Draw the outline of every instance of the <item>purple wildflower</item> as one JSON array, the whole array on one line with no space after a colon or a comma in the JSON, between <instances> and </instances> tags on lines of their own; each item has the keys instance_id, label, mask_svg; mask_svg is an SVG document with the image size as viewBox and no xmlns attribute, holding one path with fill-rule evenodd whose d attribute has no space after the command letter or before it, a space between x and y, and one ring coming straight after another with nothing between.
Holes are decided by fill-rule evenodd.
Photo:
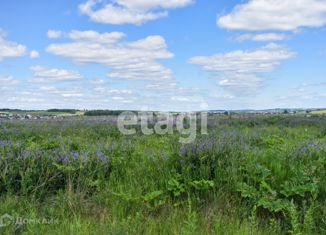
<instances>
[{"instance_id":1,"label":"purple wildflower","mask_svg":"<svg viewBox=\"0 0 326 235\"><path fill-rule=\"evenodd\" d=\"M97 152L97 156L100 158L102 158L104 155L100 149L98 149Z\"/></svg>"},{"instance_id":2,"label":"purple wildflower","mask_svg":"<svg viewBox=\"0 0 326 235\"><path fill-rule=\"evenodd\" d=\"M0 140L0 146L3 148L12 144L11 141L4 140Z\"/></svg>"},{"instance_id":3,"label":"purple wildflower","mask_svg":"<svg viewBox=\"0 0 326 235\"><path fill-rule=\"evenodd\" d=\"M57 157L56 155L54 160L56 161L54 162L61 163L62 160L60 156L57 155Z\"/></svg>"},{"instance_id":4,"label":"purple wildflower","mask_svg":"<svg viewBox=\"0 0 326 235\"><path fill-rule=\"evenodd\" d=\"M79 156L79 153L77 152L73 152L72 155L74 160L78 160Z\"/></svg>"},{"instance_id":5,"label":"purple wildflower","mask_svg":"<svg viewBox=\"0 0 326 235\"><path fill-rule=\"evenodd\" d=\"M64 165L68 165L70 162L68 157L66 156L64 156L62 160L62 164Z\"/></svg>"}]
</instances>

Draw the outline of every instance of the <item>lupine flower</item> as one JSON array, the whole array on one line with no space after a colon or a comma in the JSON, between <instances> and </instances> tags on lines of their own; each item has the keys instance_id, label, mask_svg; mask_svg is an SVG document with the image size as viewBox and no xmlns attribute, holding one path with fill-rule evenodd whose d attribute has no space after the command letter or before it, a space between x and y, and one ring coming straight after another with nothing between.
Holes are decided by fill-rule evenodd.
<instances>
[{"instance_id":1,"label":"lupine flower","mask_svg":"<svg viewBox=\"0 0 326 235\"><path fill-rule=\"evenodd\" d=\"M3 148L12 144L12 142L7 140L0 140L0 146Z\"/></svg>"},{"instance_id":2,"label":"lupine flower","mask_svg":"<svg viewBox=\"0 0 326 235\"><path fill-rule=\"evenodd\" d=\"M61 163L62 160L60 156L56 155L54 160L56 161L54 162Z\"/></svg>"},{"instance_id":3,"label":"lupine flower","mask_svg":"<svg viewBox=\"0 0 326 235\"><path fill-rule=\"evenodd\" d=\"M103 155L102 159L105 164L109 162L108 157L104 155Z\"/></svg>"},{"instance_id":4,"label":"lupine flower","mask_svg":"<svg viewBox=\"0 0 326 235\"><path fill-rule=\"evenodd\" d=\"M102 155L104 155L100 149L97 150L97 156L100 158L104 156Z\"/></svg>"},{"instance_id":5,"label":"lupine flower","mask_svg":"<svg viewBox=\"0 0 326 235\"><path fill-rule=\"evenodd\" d=\"M64 165L68 165L70 162L68 157L64 157L62 161L63 166Z\"/></svg>"},{"instance_id":6,"label":"lupine flower","mask_svg":"<svg viewBox=\"0 0 326 235\"><path fill-rule=\"evenodd\" d=\"M73 152L72 155L74 160L78 160L79 158L79 153L77 152Z\"/></svg>"},{"instance_id":7,"label":"lupine flower","mask_svg":"<svg viewBox=\"0 0 326 235\"><path fill-rule=\"evenodd\" d=\"M103 153L100 149L98 149L97 154L98 158L102 160L104 163L108 163L108 157L105 155Z\"/></svg>"}]
</instances>

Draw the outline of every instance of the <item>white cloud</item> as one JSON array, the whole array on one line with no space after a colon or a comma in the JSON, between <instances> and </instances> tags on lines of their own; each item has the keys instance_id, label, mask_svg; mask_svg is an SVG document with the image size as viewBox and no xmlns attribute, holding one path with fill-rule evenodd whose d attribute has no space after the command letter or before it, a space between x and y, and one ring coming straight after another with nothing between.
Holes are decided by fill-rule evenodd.
<instances>
[{"instance_id":1,"label":"white cloud","mask_svg":"<svg viewBox=\"0 0 326 235\"><path fill-rule=\"evenodd\" d=\"M14 42L6 41L5 39L5 35L2 31L2 33L0 33L0 60L7 58L14 57L19 57L24 55L27 53L27 49L26 46Z\"/></svg>"},{"instance_id":2,"label":"white cloud","mask_svg":"<svg viewBox=\"0 0 326 235\"><path fill-rule=\"evenodd\" d=\"M146 85L146 87L145 88L150 91L157 92L172 92L176 91L179 87L177 82L171 81L173 82L157 82Z\"/></svg>"},{"instance_id":3,"label":"white cloud","mask_svg":"<svg viewBox=\"0 0 326 235\"><path fill-rule=\"evenodd\" d=\"M150 36L140 40L131 42L124 42L120 40L125 34L117 32L109 33L100 33L93 31L73 31L67 35L73 40L69 43L51 44L47 49L47 51L53 54L69 58L78 63L84 64L87 63L96 63L105 65L111 69L107 75L111 78L135 80L169 80L172 76L172 71L157 62L158 59L168 59L173 57L174 55L167 51L167 46L164 38L156 35Z\"/></svg>"},{"instance_id":4,"label":"white cloud","mask_svg":"<svg viewBox=\"0 0 326 235\"><path fill-rule=\"evenodd\" d=\"M74 30L67 34L70 39L78 41L87 42L94 42L106 44L111 44L115 43L124 37L125 37L125 34L120 32L100 33L91 30L85 31L80 31Z\"/></svg>"},{"instance_id":5,"label":"white cloud","mask_svg":"<svg viewBox=\"0 0 326 235\"><path fill-rule=\"evenodd\" d=\"M38 51L32 50L30 53L30 58L38 58L40 56Z\"/></svg>"},{"instance_id":6,"label":"white cloud","mask_svg":"<svg viewBox=\"0 0 326 235\"><path fill-rule=\"evenodd\" d=\"M117 89L110 89L103 87L96 87L94 90L95 92L105 94L123 95L129 95L134 93L130 90L122 89L123 90Z\"/></svg>"},{"instance_id":7,"label":"white cloud","mask_svg":"<svg viewBox=\"0 0 326 235\"><path fill-rule=\"evenodd\" d=\"M99 0L89 0L82 4L78 6L81 13L89 16L91 20L99 23L112 24L127 24L127 23L139 25L147 21L154 20L164 17L168 15L168 9L173 9L186 6L192 3L192 0L127 0L110 0L108 3L104 4Z\"/></svg>"},{"instance_id":8,"label":"white cloud","mask_svg":"<svg viewBox=\"0 0 326 235\"><path fill-rule=\"evenodd\" d=\"M39 88L39 92L44 93L48 95L50 94L54 95L58 95L65 98L76 97L80 97L84 96L84 92L78 89L61 89L54 87L50 86L52 87L41 87Z\"/></svg>"},{"instance_id":9,"label":"white cloud","mask_svg":"<svg viewBox=\"0 0 326 235\"><path fill-rule=\"evenodd\" d=\"M93 79L95 80L91 80L90 83L93 85L102 85L106 83L106 81L102 79Z\"/></svg>"},{"instance_id":10,"label":"white cloud","mask_svg":"<svg viewBox=\"0 0 326 235\"><path fill-rule=\"evenodd\" d=\"M169 81L156 81L152 83L145 86L144 90L143 87L138 89L156 96L158 95L167 99L170 99L170 97L178 96L187 97L201 97L206 95L207 91L206 89L202 89L194 87L184 87L180 85L177 81L173 80Z\"/></svg>"},{"instance_id":11,"label":"white cloud","mask_svg":"<svg viewBox=\"0 0 326 235\"><path fill-rule=\"evenodd\" d=\"M251 0L245 3L237 5L232 12L217 19L217 24L221 27L233 30L262 31L276 30L285 31L294 31L303 27L320 27L326 24L326 1L322 0Z\"/></svg>"},{"instance_id":12,"label":"white cloud","mask_svg":"<svg viewBox=\"0 0 326 235\"><path fill-rule=\"evenodd\" d=\"M240 50L222 54L218 54L211 56L200 56L194 57L189 60L189 63L199 65L205 70L213 73L215 77L219 79L218 85L238 95L243 94L249 94L257 92L261 87L265 79L262 75L275 69L275 67L279 65L281 61L286 60L295 56L295 53L291 52L285 47L275 44L268 44L267 46L253 50L244 51Z\"/></svg>"},{"instance_id":13,"label":"white cloud","mask_svg":"<svg viewBox=\"0 0 326 235\"><path fill-rule=\"evenodd\" d=\"M78 72L61 69L42 67L44 66L34 66L30 68L33 72L35 78L30 80L31 82L42 83L50 82L71 81L75 81L82 80L83 78Z\"/></svg>"},{"instance_id":14,"label":"white cloud","mask_svg":"<svg viewBox=\"0 0 326 235\"><path fill-rule=\"evenodd\" d=\"M133 103L137 101L139 97L139 95L131 90L125 89L111 89L104 87L97 87L93 89L97 97L101 97L103 99L110 100L112 101L110 102L122 104L121 103L125 104L129 103Z\"/></svg>"},{"instance_id":15,"label":"white cloud","mask_svg":"<svg viewBox=\"0 0 326 235\"><path fill-rule=\"evenodd\" d=\"M15 77L12 76L0 76L0 87L10 86L15 85L19 83L19 81L13 78Z\"/></svg>"},{"instance_id":16,"label":"white cloud","mask_svg":"<svg viewBox=\"0 0 326 235\"><path fill-rule=\"evenodd\" d=\"M246 34L240 35L240 36L236 38L236 41L242 42L247 40L256 41L279 41L284 40L288 37L284 34L272 33L266 33L262 34Z\"/></svg>"},{"instance_id":17,"label":"white cloud","mask_svg":"<svg viewBox=\"0 0 326 235\"><path fill-rule=\"evenodd\" d=\"M326 86L326 82L319 82L317 83L304 83L299 86L299 90L300 88L311 87L321 87Z\"/></svg>"},{"instance_id":18,"label":"white cloud","mask_svg":"<svg viewBox=\"0 0 326 235\"><path fill-rule=\"evenodd\" d=\"M94 90L96 93L101 94L102 94L106 93L107 89L103 87L95 87Z\"/></svg>"},{"instance_id":19,"label":"white cloud","mask_svg":"<svg viewBox=\"0 0 326 235\"><path fill-rule=\"evenodd\" d=\"M174 96L170 98L172 101L187 102L191 101L192 100L188 97L178 96Z\"/></svg>"},{"instance_id":20,"label":"white cloud","mask_svg":"<svg viewBox=\"0 0 326 235\"><path fill-rule=\"evenodd\" d=\"M49 30L47 33L48 38L52 38L52 39L61 37L62 36L62 32L60 31L53 30Z\"/></svg>"},{"instance_id":21,"label":"white cloud","mask_svg":"<svg viewBox=\"0 0 326 235\"><path fill-rule=\"evenodd\" d=\"M25 98L17 97L10 97L8 100L8 102L12 102L25 103L37 103L44 102L44 100L42 99L33 98L23 97Z\"/></svg>"},{"instance_id":22,"label":"white cloud","mask_svg":"<svg viewBox=\"0 0 326 235\"><path fill-rule=\"evenodd\" d=\"M112 97L112 100L120 100L120 101L125 99L122 97Z\"/></svg>"}]
</instances>

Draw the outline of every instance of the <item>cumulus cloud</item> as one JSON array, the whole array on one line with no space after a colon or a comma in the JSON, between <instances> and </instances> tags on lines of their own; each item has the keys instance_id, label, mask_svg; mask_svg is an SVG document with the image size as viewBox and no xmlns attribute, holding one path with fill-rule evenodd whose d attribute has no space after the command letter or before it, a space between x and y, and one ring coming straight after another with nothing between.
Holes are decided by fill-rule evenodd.
<instances>
[{"instance_id":1,"label":"cumulus cloud","mask_svg":"<svg viewBox=\"0 0 326 235\"><path fill-rule=\"evenodd\" d=\"M191 101L191 98L190 97L178 96L173 96L170 98L172 101L187 102Z\"/></svg>"},{"instance_id":2,"label":"cumulus cloud","mask_svg":"<svg viewBox=\"0 0 326 235\"><path fill-rule=\"evenodd\" d=\"M241 94L251 94L257 92L261 87L265 79L263 76L265 73L273 71L275 67L279 65L281 61L286 60L295 56L294 52L289 51L286 47L275 44L268 44L268 45L258 49L245 51L241 50L231 52L223 54L218 54L210 56L200 56L194 57L189 60L189 63L198 65L202 67L202 69L213 73L215 77L219 79L218 85L238 95Z\"/></svg>"},{"instance_id":3,"label":"cumulus cloud","mask_svg":"<svg viewBox=\"0 0 326 235\"><path fill-rule=\"evenodd\" d=\"M318 88L326 86L326 82L319 82L317 83L304 83L299 86L300 88L309 87L320 87Z\"/></svg>"},{"instance_id":4,"label":"cumulus cloud","mask_svg":"<svg viewBox=\"0 0 326 235\"><path fill-rule=\"evenodd\" d=\"M177 8L184 7L192 3L192 0L127 0L111 0L104 4L103 1L97 0L89 0L84 3L79 5L79 9L81 13L89 16L92 21L100 23L111 24L134 24L138 25L142 24L147 21L155 20L167 16L168 14L168 10Z\"/></svg>"},{"instance_id":5,"label":"cumulus cloud","mask_svg":"<svg viewBox=\"0 0 326 235\"><path fill-rule=\"evenodd\" d=\"M95 93L98 97L101 97L105 99L113 101L115 103L133 103L137 101L139 97L139 95L131 90L127 89L111 89L104 87L97 87L93 89Z\"/></svg>"},{"instance_id":6,"label":"cumulus cloud","mask_svg":"<svg viewBox=\"0 0 326 235\"><path fill-rule=\"evenodd\" d=\"M83 78L78 72L61 69L53 68L49 68L41 66L34 66L30 68L33 72L34 76L34 78L30 80L31 82L40 83L52 82L71 81L78 81L83 79Z\"/></svg>"},{"instance_id":7,"label":"cumulus cloud","mask_svg":"<svg viewBox=\"0 0 326 235\"><path fill-rule=\"evenodd\" d=\"M49 30L47 33L48 38L52 38L52 39L56 38L60 38L62 36L62 32L60 31L53 30Z\"/></svg>"},{"instance_id":8,"label":"cumulus cloud","mask_svg":"<svg viewBox=\"0 0 326 235\"><path fill-rule=\"evenodd\" d=\"M45 87L40 87L38 91L41 93L44 93L48 95L57 95L65 98L76 97L82 97L84 96L84 92L82 90L78 89L67 89L52 87L53 86L48 87L44 86Z\"/></svg>"},{"instance_id":9,"label":"cumulus cloud","mask_svg":"<svg viewBox=\"0 0 326 235\"><path fill-rule=\"evenodd\" d=\"M0 60L7 58L15 57L19 57L24 55L27 53L27 49L26 46L13 42L5 40L5 34L2 30L0 33Z\"/></svg>"},{"instance_id":10,"label":"cumulus cloud","mask_svg":"<svg viewBox=\"0 0 326 235\"><path fill-rule=\"evenodd\" d=\"M121 32L100 33L91 30L85 31L80 31L74 30L70 32L62 35L66 35L69 38L73 40L87 42L93 42L106 44L110 44L115 43L124 37L125 37L125 34Z\"/></svg>"},{"instance_id":11,"label":"cumulus cloud","mask_svg":"<svg viewBox=\"0 0 326 235\"><path fill-rule=\"evenodd\" d=\"M13 93L17 88L20 82L13 77L14 76L6 75L0 75L0 99L3 103L4 104L6 103L4 98L7 97L11 97Z\"/></svg>"},{"instance_id":12,"label":"cumulus cloud","mask_svg":"<svg viewBox=\"0 0 326 235\"><path fill-rule=\"evenodd\" d=\"M274 33L266 33L262 34L245 34L241 35L235 39L237 40L235 41L241 42L249 40L254 41L279 41L284 40L288 37L284 34Z\"/></svg>"},{"instance_id":13,"label":"cumulus cloud","mask_svg":"<svg viewBox=\"0 0 326 235\"><path fill-rule=\"evenodd\" d=\"M18 80L14 79L14 78L15 77L6 75L4 76L5 75L0 75L0 87L10 86L15 85L19 83Z\"/></svg>"},{"instance_id":14,"label":"cumulus cloud","mask_svg":"<svg viewBox=\"0 0 326 235\"><path fill-rule=\"evenodd\" d=\"M137 41L127 42L121 40L125 35L119 32L105 33L100 33L93 31L73 31L67 34L72 41L72 42L56 44L52 44L48 46L47 51L56 55L66 57L71 59L77 63L85 64L86 63L95 63L104 65L110 68L110 72L106 75L111 78L119 79L140 80L169 80L172 76L172 71L156 61L159 59L168 59L173 57L174 55L167 51L167 46L164 38L157 35L149 36L143 39Z\"/></svg>"},{"instance_id":15,"label":"cumulus cloud","mask_svg":"<svg viewBox=\"0 0 326 235\"><path fill-rule=\"evenodd\" d=\"M90 81L90 84L95 85L102 85L106 83L106 81L102 79L94 79Z\"/></svg>"},{"instance_id":16,"label":"cumulus cloud","mask_svg":"<svg viewBox=\"0 0 326 235\"><path fill-rule=\"evenodd\" d=\"M35 59L33 58L38 58L40 56L38 51L34 50L33 49L30 53L30 58Z\"/></svg>"},{"instance_id":17,"label":"cumulus cloud","mask_svg":"<svg viewBox=\"0 0 326 235\"><path fill-rule=\"evenodd\" d=\"M145 87L146 90L154 92L173 92L180 88L179 87L178 83L174 81L170 81L172 82L157 82L149 84L148 83Z\"/></svg>"},{"instance_id":18,"label":"cumulus cloud","mask_svg":"<svg viewBox=\"0 0 326 235\"><path fill-rule=\"evenodd\" d=\"M123 95L129 94L127 95L129 95L133 93L131 90L121 89L123 90L117 89L110 89L103 87L96 87L94 90L95 92L105 94Z\"/></svg>"},{"instance_id":19,"label":"cumulus cloud","mask_svg":"<svg viewBox=\"0 0 326 235\"><path fill-rule=\"evenodd\" d=\"M153 95L157 95L158 94L162 97L169 98L173 96L188 96L192 97L199 96L201 97L206 95L207 91L206 89L202 89L194 87L184 87L174 80L169 81L171 82L164 82L156 81L152 83L148 84L143 88L141 88L143 92L144 91L147 92Z\"/></svg>"},{"instance_id":20,"label":"cumulus cloud","mask_svg":"<svg viewBox=\"0 0 326 235\"><path fill-rule=\"evenodd\" d=\"M251 0L245 3L237 5L232 12L217 19L217 23L220 27L232 30L263 31L277 30L282 31L294 31L303 27L320 27L326 24L326 1L322 0Z\"/></svg>"}]
</instances>

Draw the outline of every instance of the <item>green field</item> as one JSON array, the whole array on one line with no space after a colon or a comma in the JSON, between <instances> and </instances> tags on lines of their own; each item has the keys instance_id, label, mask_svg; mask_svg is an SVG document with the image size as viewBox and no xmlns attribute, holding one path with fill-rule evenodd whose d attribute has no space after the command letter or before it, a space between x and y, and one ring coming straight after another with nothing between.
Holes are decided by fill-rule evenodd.
<instances>
[{"instance_id":1,"label":"green field","mask_svg":"<svg viewBox=\"0 0 326 235\"><path fill-rule=\"evenodd\" d=\"M0 113L6 114L19 115L23 116L27 115L36 116L55 116L53 115L60 116L79 116L84 115L84 112L78 110L69 112L61 111L63 110L53 111L49 110L49 111L38 110L34 111L28 111L20 110L14 111L10 110L6 111L1 111L0 109Z\"/></svg>"},{"instance_id":2,"label":"green field","mask_svg":"<svg viewBox=\"0 0 326 235\"><path fill-rule=\"evenodd\" d=\"M146 136L139 132L132 136L123 136L117 128L112 117L101 119L85 117L77 120L26 121L0 121L0 216L7 214L12 217L5 220L0 228L0 234L176 234L326 234L326 117L315 115L310 117L287 115L270 116L256 115L227 116L223 115L210 115L208 123L208 135L198 135L195 142L183 145L178 142L179 134L161 136L157 135ZM25 223L12 223L12 218L26 218Z\"/></svg>"},{"instance_id":3,"label":"green field","mask_svg":"<svg viewBox=\"0 0 326 235\"><path fill-rule=\"evenodd\" d=\"M326 115L326 110L324 109L322 110L317 110L310 112L313 114L321 114Z\"/></svg>"}]
</instances>

